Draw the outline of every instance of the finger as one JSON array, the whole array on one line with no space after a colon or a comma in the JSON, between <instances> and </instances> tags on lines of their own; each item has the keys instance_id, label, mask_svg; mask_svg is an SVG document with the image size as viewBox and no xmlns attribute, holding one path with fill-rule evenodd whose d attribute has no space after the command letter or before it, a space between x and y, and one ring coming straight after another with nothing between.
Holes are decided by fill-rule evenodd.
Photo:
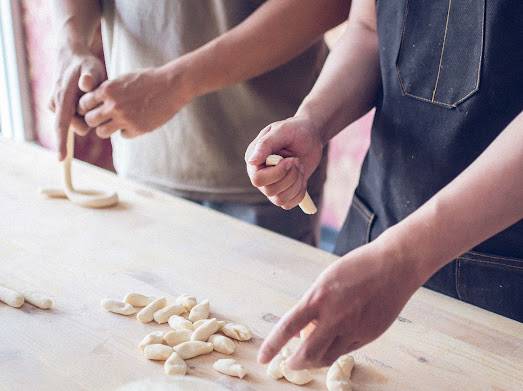
<instances>
[{"instance_id":1,"label":"finger","mask_svg":"<svg viewBox=\"0 0 523 391\"><path fill-rule=\"evenodd\" d=\"M260 189L267 197L271 197L279 194L291 187L299 178L299 170L290 168L292 169L287 171L284 177L279 181L275 183L265 186L261 187Z\"/></svg>"},{"instance_id":2,"label":"finger","mask_svg":"<svg viewBox=\"0 0 523 391\"><path fill-rule=\"evenodd\" d=\"M250 157L254 149L256 144L260 138L269 132L271 128L271 124L262 129L256 138L248 145L248 146L246 150L244 158L246 163L249 164Z\"/></svg>"},{"instance_id":3,"label":"finger","mask_svg":"<svg viewBox=\"0 0 523 391\"><path fill-rule=\"evenodd\" d=\"M248 159L248 164L262 164L269 155L277 152L287 147L292 140L291 137L291 132L277 131L279 128L272 127L271 130L257 140Z\"/></svg>"},{"instance_id":4,"label":"finger","mask_svg":"<svg viewBox=\"0 0 523 391\"><path fill-rule=\"evenodd\" d=\"M106 105L102 105L87 112L84 117L85 122L91 127L95 128L108 121L112 119L111 116L111 111L107 109Z\"/></svg>"},{"instance_id":5,"label":"finger","mask_svg":"<svg viewBox=\"0 0 523 391\"><path fill-rule=\"evenodd\" d=\"M275 204L281 207L286 209L290 209L297 205L300 201L299 196L302 191L304 180L302 176L296 173L297 178L295 182L287 189L273 197L270 197L270 200ZM293 204L294 200L298 203Z\"/></svg>"},{"instance_id":6,"label":"finger","mask_svg":"<svg viewBox=\"0 0 523 391\"><path fill-rule=\"evenodd\" d=\"M290 210L299 205L304 198L306 189L305 191L304 181L303 177L300 177L300 184L298 187L299 190L296 196L292 198L288 201L283 203L281 207L286 210Z\"/></svg>"},{"instance_id":7,"label":"finger","mask_svg":"<svg viewBox=\"0 0 523 391\"><path fill-rule=\"evenodd\" d=\"M268 363L281 349L287 342L290 339L295 335L308 323L316 317L316 312L313 307L304 304L300 302L290 311L284 315L284 316L272 330L261 346L258 356L258 361L262 364Z\"/></svg>"},{"instance_id":8,"label":"finger","mask_svg":"<svg viewBox=\"0 0 523 391\"><path fill-rule=\"evenodd\" d=\"M328 325L324 322L319 324L293 355L287 359L287 363L290 369L298 370L300 369L320 367L321 365L321 360L326 352L329 348L336 337L334 328L330 325Z\"/></svg>"},{"instance_id":9,"label":"finger","mask_svg":"<svg viewBox=\"0 0 523 391\"><path fill-rule=\"evenodd\" d=\"M119 130L119 127L115 121L111 120L101 125L96 128L96 133L98 137L103 138L108 138L115 132Z\"/></svg>"},{"instance_id":10,"label":"finger","mask_svg":"<svg viewBox=\"0 0 523 391\"><path fill-rule=\"evenodd\" d=\"M102 94L96 93L96 89L94 92L90 92L86 93L80 98L77 109L78 114L83 116L87 114L86 113L102 104L103 102L103 98Z\"/></svg>"},{"instance_id":11,"label":"finger","mask_svg":"<svg viewBox=\"0 0 523 391\"><path fill-rule=\"evenodd\" d=\"M320 360L320 366L329 366L335 361L342 355L349 353L354 350L358 343L354 343L351 336L337 336L333 341L331 345Z\"/></svg>"},{"instance_id":12,"label":"finger","mask_svg":"<svg viewBox=\"0 0 523 391\"><path fill-rule=\"evenodd\" d=\"M89 133L91 129L85 122L82 117L80 117L76 115L75 114L72 118L70 126L72 127L75 133L84 136Z\"/></svg>"},{"instance_id":13,"label":"finger","mask_svg":"<svg viewBox=\"0 0 523 391\"><path fill-rule=\"evenodd\" d=\"M78 85L81 91L88 92L93 90L100 85L105 78L105 72L99 63L91 63L82 65L81 75L79 81Z\"/></svg>"},{"instance_id":14,"label":"finger","mask_svg":"<svg viewBox=\"0 0 523 391\"><path fill-rule=\"evenodd\" d=\"M58 136L59 160L64 160L66 153L66 142L68 129L75 111L76 100L78 95L77 84L79 72L75 72L68 79L63 93L55 99L56 102L55 128Z\"/></svg>"},{"instance_id":15,"label":"finger","mask_svg":"<svg viewBox=\"0 0 523 391\"><path fill-rule=\"evenodd\" d=\"M293 164L290 159L281 161L278 165L264 168L260 169L253 173L251 179L251 183L256 187L267 186L278 182L283 179Z\"/></svg>"},{"instance_id":16,"label":"finger","mask_svg":"<svg viewBox=\"0 0 523 391\"><path fill-rule=\"evenodd\" d=\"M143 133L133 129L127 128L121 130L121 136L126 139L130 139L135 138L141 135Z\"/></svg>"}]
</instances>

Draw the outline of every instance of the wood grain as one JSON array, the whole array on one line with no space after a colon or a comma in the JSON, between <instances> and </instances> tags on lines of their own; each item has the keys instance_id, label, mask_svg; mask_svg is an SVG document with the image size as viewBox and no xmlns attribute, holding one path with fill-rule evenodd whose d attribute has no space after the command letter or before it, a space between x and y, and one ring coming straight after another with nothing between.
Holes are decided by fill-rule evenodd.
<instances>
[{"instance_id":1,"label":"wood grain","mask_svg":"<svg viewBox=\"0 0 523 391\"><path fill-rule=\"evenodd\" d=\"M42 199L36 192L38 186L60 184L60 170L54 155L37 147L0 141L0 281L14 287L42 290L55 298L55 310L43 311L26 304L19 310L0 304L0 390L111 390L124 383L145 378L164 378L162 365L144 359L137 345L146 333L167 326L143 325L134 319L107 313L100 308L100 299L104 297L122 298L130 290L150 295L174 297L185 292L210 299L212 312L218 317L244 322L252 328L257 337L251 342L240 344L234 356L250 373L243 381L215 373L211 366L221 353L189 360L189 374L213 380L234 390L289 390L298 388L282 381L275 381L265 376L265 369L254 362L257 348L279 317L293 305L314 279L335 257L324 252L122 179L88 165L75 162L75 179L81 186L117 190L123 202L117 208L101 210L84 209L66 201ZM353 373L354 390L521 390L523 382L523 325L420 288L391 328L378 340L355 353L357 365ZM324 371L317 371L314 382L303 389L324 390Z\"/></svg>"}]
</instances>

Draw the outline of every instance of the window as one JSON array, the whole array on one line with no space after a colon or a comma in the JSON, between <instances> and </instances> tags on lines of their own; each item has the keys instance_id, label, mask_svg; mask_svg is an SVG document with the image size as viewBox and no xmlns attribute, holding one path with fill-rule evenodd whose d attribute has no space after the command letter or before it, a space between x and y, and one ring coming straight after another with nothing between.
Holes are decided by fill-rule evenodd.
<instances>
[{"instance_id":1,"label":"window","mask_svg":"<svg viewBox=\"0 0 523 391\"><path fill-rule=\"evenodd\" d=\"M23 33L20 2L16 0L1 0L0 5L0 132L3 137L11 138L21 141L33 140L31 103L24 47Z\"/></svg>"}]
</instances>

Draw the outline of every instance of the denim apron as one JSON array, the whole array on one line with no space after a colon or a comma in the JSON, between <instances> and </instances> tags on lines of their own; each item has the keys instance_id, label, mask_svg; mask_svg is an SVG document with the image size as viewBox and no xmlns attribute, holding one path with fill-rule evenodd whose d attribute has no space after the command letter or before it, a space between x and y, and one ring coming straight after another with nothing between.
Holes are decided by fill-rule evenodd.
<instances>
[{"instance_id":1,"label":"denim apron","mask_svg":"<svg viewBox=\"0 0 523 391\"><path fill-rule=\"evenodd\" d=\"M523 109L523 0L377 0L381 85L377 101L370 148L363 165L360 180L345 222L338 239L335 252L340 255L371 241L389 227L397 223L413 212L470 165ZM426 283L427 287L453 297L523 322L523 224L522 220L462 255L440 270ZM451 229L468 229L464 226Z\"/></svg>"}]
</instances>

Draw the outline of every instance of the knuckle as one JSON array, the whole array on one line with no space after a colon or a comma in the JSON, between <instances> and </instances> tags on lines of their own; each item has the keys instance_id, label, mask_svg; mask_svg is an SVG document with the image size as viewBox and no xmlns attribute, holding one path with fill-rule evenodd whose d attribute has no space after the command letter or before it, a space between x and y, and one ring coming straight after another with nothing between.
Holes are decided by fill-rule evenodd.
<instances>
[{"instance_id":1,"label":"knuckle","mask_svg":"<svg viewBox=\"0 0 523 391\"><path fill-rule=\"evenodd\" d=\"M262 179L258 173L254 173L251 178L251 183L256 187L261 187L263 183L262 180Z\"/></svg>"}]
</instances>

